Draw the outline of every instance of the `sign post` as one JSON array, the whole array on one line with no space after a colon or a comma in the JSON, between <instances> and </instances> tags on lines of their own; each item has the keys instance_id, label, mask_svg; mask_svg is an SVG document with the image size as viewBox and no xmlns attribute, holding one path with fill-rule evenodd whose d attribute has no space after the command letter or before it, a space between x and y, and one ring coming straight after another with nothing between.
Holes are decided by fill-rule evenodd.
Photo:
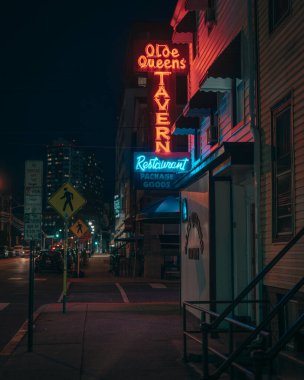
<instances>
[{"instance_id":1,"label":"sign post","mask_svg":"<svg viewBox=\"0 0 304 380\"><path fill-rule=\"evenodd\" d=\"M28 307L28 352L32 352L33 340L33 322L34 300L34 251L36 247L36 242L41 240L42 203L42 185L43 163L42 161L25 161L25 178L24 201L24 239L30 242L29 278Z\"/></svg>"},{"instance_id":2,"label":"sign post","mask_svg":"<svg viewBox=\"0 0 304 380\"><path fill-rule=\"evenodd\" d=\"M69 220L65 219L64 224L64 262L63 281L63 313L66 313L66 307L67 289L67 260L68 240L68 221Z\"/></svg>"},{"instance_id":3,"label":"sign post","mask_svg":"<svg viewBox=\"0 0 304 380\"><path fill-rule=\"evenodd\" d=\"M64 260L63 283L63 313L66 313L67 289L67 262L68 240L68 222L71 217L76 213L85 205L86 201L78 191L69 183L65 183L50 197L48 201L51 206L55 209L64 220L64 234L65 238L64 247Z\"/></svg>"}]
</instances>

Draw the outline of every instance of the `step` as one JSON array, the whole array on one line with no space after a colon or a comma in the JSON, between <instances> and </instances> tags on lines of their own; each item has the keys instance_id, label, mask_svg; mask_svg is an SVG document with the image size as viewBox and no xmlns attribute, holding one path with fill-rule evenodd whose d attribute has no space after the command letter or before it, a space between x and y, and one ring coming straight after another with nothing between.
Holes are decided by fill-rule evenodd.
<instances>
[{"instance_id":1,"label":"step","mask_svg":"<svg viewBox=\"0 0 304 380\"><path fill-rule=\"evenodd\" d=\"M274 363L277 373L278 379L283 380L304 380L304 353L296 353L292 352L282 351L278 356Z\"/></svg>"}]
</instances>

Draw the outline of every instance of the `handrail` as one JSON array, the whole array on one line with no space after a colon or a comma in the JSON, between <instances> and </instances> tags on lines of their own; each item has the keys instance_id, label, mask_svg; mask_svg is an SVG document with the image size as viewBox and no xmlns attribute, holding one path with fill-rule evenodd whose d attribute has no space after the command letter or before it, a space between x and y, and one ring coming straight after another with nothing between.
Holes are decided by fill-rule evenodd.
<instances>
[{"instance_id":1,"label":"handrail","mask_svg":"<svg viewBox=\"0 0 304 380\"><path fill-rule=\"evenodd\" d=\"M304 277L302 277L295 285L292 289L289 290L275 306L267 316L256 328L254 332L245 339L242 343L228 358L225 362L220 365L210 378L214 377L215 378L226 370L244 349L270 322L280 309L292 298L295 293L299 291L304 284Z\"/></svg>"},{"instance_id":2,"label":"handrail","mask_svg":"<svg viewBox=\"0 0 304 380\"><path fill-rule=\"evenodd\" d=\"M289 329L289 330L284 333L283 335L274 346L267 351L266 354L267 359L272 360L276 357L276 356L283 348L294 335L298 330L304 326L304 314L303 312L300 316Z\"/></svg>"},{"instance_id":3,"label":"handrail","mask_svg":"<svg viewBox=\"0 0 304 380\"><path fill-rule=\"evenodd\" d=\"M196 301L186 301L183 303L185 307L186 306L192 307L193 309L206 313L213 317L217 317L221 314L198 306L193 303ZM251 331L255 330L255 327L244 323L234 319L225 316L224 320L229 323L237 326ZM221 304L225 303L229 303L226 301L198 301L198 303L207 303L205 304L214 303L219 303ZM250 300L248 301L241 301L241 303L246 303L265 302L267 301L258 301ZM270 334L267 332L262 330L261 334L264 335L268 336Z\"/></svg>"},{"instance_id":4,"label":"handrail","mask_svg":"<svg viewBox=\"0 0 304 380\"><path fill-rule=\"evenodd\" d=\"M232 302L221 314L217 319L210 324L210 328L216 328L234 309L240 302L258 283L284 256L304 234L304 226L287 244L264 268L244 289Z\"/></svg>"},{"instance_id":5,"label":"handrail","mask_svg":"<svg viewBox=\"0 0 304 380\"><path fill-rule=\"evenodd\" d=\"M225 357L224 361L210 376L208 368L208 352L210 349L208 342L208 336L212 331L216 331L220 323L226 320L230 325L235 324L244 328L246 325L229 317L229 315L238 304L245 303L252 303L252 300L244 300L244 298L286 254L304 235L304 226L286 245L241 292L233 301L228 301L229 305L220 314L200 306L200 304L223 303L227 301L187 301L183 302L184 314L184 356L187 361L187 346L185 333L187 333L186 322L186 307L188 306L197 310L204 314L205 317L203 321L201 316L200 332L202 333L202 350L204 379L218 379L223 372L232 366L237 364L235 361L245 348L249 346L255 338L260 335L264 335L264 328L267 328L272 320L287 303L304 285L304 277L301 278L282 298L254 330L250 329L250 334L236 349L232 349L233 336L230 336L230 352L229 356ZM261 354L261 358L271 361L291 338L304 324L304 313L275 345L266 351L260 350ZM255 368L255 376L257 376L262 364L258 364ZM206 314L210 315L213 321L206 322ZM230 326L230 334L233 332ZM192 331L197 334L200 331ZM245 369L240 365L241 370ZM193 338L190 333L189 338ZM257 303L262 301L253 301ZM216 351L215 354L221 354Z\"/></svg>"}]
</instances>

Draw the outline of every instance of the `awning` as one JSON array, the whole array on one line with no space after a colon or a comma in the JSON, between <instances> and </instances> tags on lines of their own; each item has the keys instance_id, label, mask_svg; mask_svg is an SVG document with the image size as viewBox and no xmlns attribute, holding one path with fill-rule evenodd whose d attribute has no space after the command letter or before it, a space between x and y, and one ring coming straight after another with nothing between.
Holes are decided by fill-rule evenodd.
<instances>
[{"instance_id":1,"label":"awning","mask_svg":"<svg viewBox=\"0 0 304 380\"><path fill-rule=\"evenodd\" d=\"M199 117L186 117L182 115L180 115L177 119L173 125L171 134L176 135L188 135L195 134L199 127Z\"/></svg>"},{"instance_id":2,"label":"awning","mask_svg":"<svg viewBox=\"0 0 304 380\"><path fill-rule=\"evenodd\" d=\"M189 32L178 33L177 31L173 31L172 38L171 38L173 43L176 44L189 44L193 42L193 34Z\"/></svg>"},{"instance_id":3,"label":"awning","mask_svg":"<svg viewBox=\"0 0 304 380\"><path fill-rule=\"evenodd\" d=\"M180 203L178 197L169 196L148 206L141 211L136 217L136 221L148 223L156 223L167 224L165 223L174 224L180 222Z\"/></svg>"},{"instance_id":4,"label":"awning","mask_svg":"<svg viewBox=\"0 0 304 380\"><path fill-rule=\"evenodd\" d=\"M193 182L198 178L202 176L207 170L212 170L212 175L215 176L220 174L224 172L229 167L247 167L247 171L253 164L253 156L254 158L253 149L254 143L250 142L224 142L223 145L214 151L212 151L208 157L206 157L204 161L193 167L191 171L187 172L184 176L178 179L174 184L176 188L181 188L188 185Z\"/></svg>"},{"instance_id":5,"label":"awning","mask_svg":"<svg viewBox=\"0 0 304 380\"><path fill-rule=\"evenodd\" d=\"M208 0L185 0L185 9L192 11L197 10L205 10L208 6Z\"/></svg>"},{"instance_id":6,"label":"awning","mask_svg":"<svg viewBox=\"0 0 304 380\"><path fill-rule=\"evenodd\" d=\"M178 0L170 23L174 30L175 30L178 25L183 19L185 16L187 12L195 11L204 10L208 7L208 0Z\"/></svg>"},{"instance_id":7,"label":"awning","mask_svg":"<svg viewBox=\"0 0 304 380\"><path fill-rule=\"evenodd\" d=\"M206 92L198 90L191 98L184 108L183 111L183 115L188 117L205 116L209 116L212 109L216 109L217 107L217 94L214 92Z\"/></svg>"},{"instance_id":8,"label":"awning","mask_svg":"<svg viewBox=\"0 0 304 380\"><path fill-rule=\"evenodd\" d=\"M200 91L203 92L227 92L232 90L232 79L228 78L219 78L207 77L201 86Z\"/></svg>"},{"instance_id":9,"label":"awning","mask_svg":"<svg viewBox=\"0 0 304 380\"><path fill-rule=\"evenodd\" d=\"M187 12L185 15L178 24L175 29L178 33L185 33L189 32L192 33L196 31L196 15L195 11L190 11L192 12Z\"/></svg>"},{"instance_id":10,"label":"awning","mask_svg":"<svg viewBox=\"0 0 304 380\"><path fill-rule=\"evenodd\" d=\"M203 79L200 84L200 89L203 91L216 91L216 85L220 86L224 85L226 86L228 82L223 81L217 83L214 79L233 79L242 77L241 68L241 31L218 56L211 65L208 70L206 75Z\"/></svg>"},{"instance_id":11,"label":"awning","mask_svg":"<svg viewBox=\"0 0 304 380\"><path fill-rule=\"evenodd\" d=\"M188 44L193 42L193 33L196 29L196 18L195 11L204 10L208 7L208 0L178 0L174 12L173 16L170 23L173 28L172 42L179 44Z\"/></svg>"}]
</instances>

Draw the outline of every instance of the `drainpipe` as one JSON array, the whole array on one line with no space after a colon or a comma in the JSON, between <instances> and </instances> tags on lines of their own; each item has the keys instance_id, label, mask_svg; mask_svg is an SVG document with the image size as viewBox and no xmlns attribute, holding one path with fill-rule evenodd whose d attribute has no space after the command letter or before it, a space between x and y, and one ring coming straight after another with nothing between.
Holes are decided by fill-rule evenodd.
<instances>
[{"instance_id":1,"label":"drainpipe","mask_svg":"<svg viewBox=\"0 0 304 380\"><path fill-rule=\"evenodd\" d=\"M260 106L259 99L259 83L258 44L258 25L257 0L247 0L248 24L248 48L249 52L248 56L249 64L249 97L250 119L250 127L254 140L254 190L255 212L255 243L256 273L259 273L263 267L263 258L261 246L261 231L260 220L261 208L260 204L261 162L261 134L259 126L260 122L259 113ZM258 324L263 318L263 305L258 303L258 311L256 316ZM263 284L259 284L257 290L257 299L260 300L263 298Z\"/></svg>"}]
</instances>

